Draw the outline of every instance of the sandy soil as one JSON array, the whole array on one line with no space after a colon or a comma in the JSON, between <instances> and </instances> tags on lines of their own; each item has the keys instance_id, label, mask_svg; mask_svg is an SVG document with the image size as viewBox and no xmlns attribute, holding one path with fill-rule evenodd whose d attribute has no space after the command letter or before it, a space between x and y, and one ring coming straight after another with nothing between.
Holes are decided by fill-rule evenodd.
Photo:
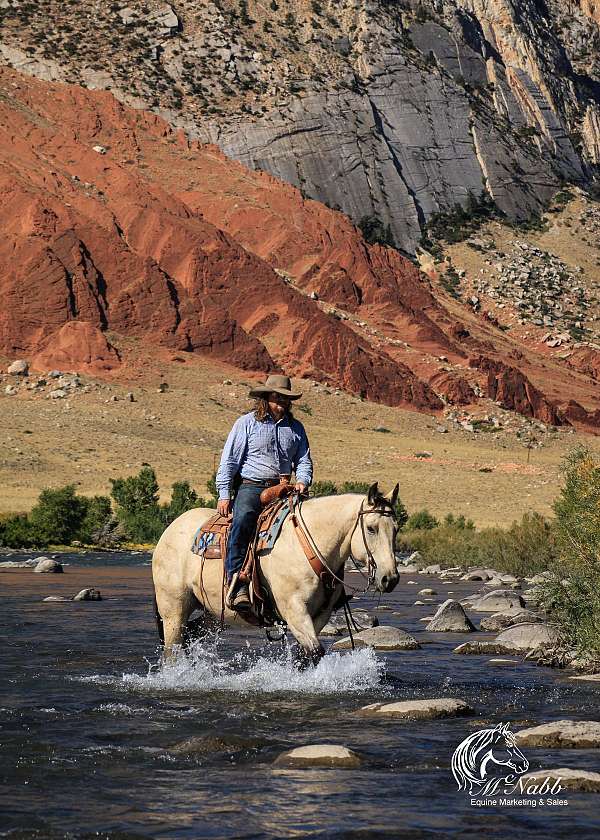
<instances>
[{"instance_id":1,"label":"sandy soil","mask_svg":"<svg viewBox=\"0 0 600 840\"><path fill-rule=\"evenodd\" d=\"M165 499L174 480L188 480L200 494L218 460L226 436L235 418L252 407L247 394L252 379L226 367L213 365L188 354L161 350L151 353L133 340L120 341L120 349L127 359L117 381L82 379L92 387L60 401L22 391L11 398L0 389L0 513L26 511L33 505L41 489L74 483L81 494L109 494L110 479L136 473L145 462L154 466ZM386 490L399 480L402 498L410 511L427 506L434 514L464 513L480 525L509 523L531 509L548 515L559 488L559 466L566 452L582 441L600 453L600 440L564 430L536 434L543 447L528 452L512 431L476 434L463 430L439 433L440 418L364 402L345 393L302 381L303 396L297 404L296 415L306 426L311 442L317 479L378 481ZM165 393L159 393L157 384L162 381L169 385ZM432 453L430 458L415 457L422 450ZM390 432L373 431L382 426ZM136 401L126 399L130 391Z\"/></svg>"}]
</instances>

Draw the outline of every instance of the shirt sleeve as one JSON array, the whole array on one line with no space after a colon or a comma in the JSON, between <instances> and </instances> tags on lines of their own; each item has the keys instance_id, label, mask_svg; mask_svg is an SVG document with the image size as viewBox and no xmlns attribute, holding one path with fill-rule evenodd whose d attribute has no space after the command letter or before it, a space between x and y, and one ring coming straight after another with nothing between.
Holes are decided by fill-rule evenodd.
<instances>
[{"instance_id":1,"label":"shirt sleeve","mask_svg":"<svg viewBox=\"0 0 600 840\"><path fill-rule=\"evenodd\" d=\"M240 467L247 447L247 431L244 417L240 417L234 424L225 443L216 477L216 484L220 500L231 498L231 488L232 482Z\"/></svg>"},{"instance_id":2,"label":"shirt sleeve","mask_svg":"<svg viewBox=\"0 0 600 840\"><path fill-rule=\"evenodd\" d=\"M295 465L296 481L303 483L307 487L311 484L313 472L313 467L308 439L303 426L300 424L300 441L295 458Z\"/></svg>"}]
</instances>

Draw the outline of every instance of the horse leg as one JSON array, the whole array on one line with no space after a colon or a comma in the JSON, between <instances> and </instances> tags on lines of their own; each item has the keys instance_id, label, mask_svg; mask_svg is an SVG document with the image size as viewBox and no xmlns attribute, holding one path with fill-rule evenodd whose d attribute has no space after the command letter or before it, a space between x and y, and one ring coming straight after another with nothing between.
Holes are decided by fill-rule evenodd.
<instances>
[{"instance_id":1,"label":"horse leg","mask_svg":"<svg viewBox=\"0 0 600 840\"><path fill-rule=\"evenodd\" d=\"M300 665L311 664L316 665L325 652L317 637L313 622L306 608L306 604L296 599L288 605L288 608L283 616L291 632L297 641L301 649L300 660Z\"/></svg>"},{"instance_id":2,"label":"horse leg","mask_svg":"<svg viewBox=\"0 0 600 840\"><path fill-rule=\"evenodd\" d=\"M179 597L157 598L159 612L162 619L164 632L164 655L167 660L174 654L174 647L182 645L186 622L193 609L193 603L194 597L192 593L184 593Z\"/></svg>"}]
</instances>

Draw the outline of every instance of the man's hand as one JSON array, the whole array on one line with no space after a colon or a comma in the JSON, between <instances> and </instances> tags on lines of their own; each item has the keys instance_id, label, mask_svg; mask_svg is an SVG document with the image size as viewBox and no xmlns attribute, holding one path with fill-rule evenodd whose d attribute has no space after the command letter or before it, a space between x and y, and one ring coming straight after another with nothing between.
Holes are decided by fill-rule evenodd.
<instances>
[{"instance_id":1,"label":"man's hand","mask_svg":"<svg viewBox=\"0 0 600 840\"><path fill-rule=\"evenodd\" d=\"M294 487L294 490L299 493L302 494L306 493L306 486L305 484L301 482L297 482Z\"/></svg>"},{"instance_id":2,"label":"man's hand","mask_svg":"<svg viewBox=\"0 0 600 840\"><path fill-rule=\"evenodd\" d=\"M225 517L229 516L231 508L231 499L220 499L217 504L217 510L220 515Z\"/></svg>"}]
</instances>

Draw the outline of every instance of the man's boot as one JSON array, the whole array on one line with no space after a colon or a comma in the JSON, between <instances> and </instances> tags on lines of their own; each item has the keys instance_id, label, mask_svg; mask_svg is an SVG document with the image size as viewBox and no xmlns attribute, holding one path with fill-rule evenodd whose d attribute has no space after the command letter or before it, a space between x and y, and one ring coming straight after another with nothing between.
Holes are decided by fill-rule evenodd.
<instances>
[{"instance_id":1,"label":"man's boot","mask_svg":"<svg viewBox=\"0 0 600 840\"><path fill-rule=\"evenodd\" d=\"M235 573L232 578L225 600L226 606L230 609L237 612L245 612L251 610L251 604L248 583L239 581L239 573Z\"/></svg>"}]
</instances>

